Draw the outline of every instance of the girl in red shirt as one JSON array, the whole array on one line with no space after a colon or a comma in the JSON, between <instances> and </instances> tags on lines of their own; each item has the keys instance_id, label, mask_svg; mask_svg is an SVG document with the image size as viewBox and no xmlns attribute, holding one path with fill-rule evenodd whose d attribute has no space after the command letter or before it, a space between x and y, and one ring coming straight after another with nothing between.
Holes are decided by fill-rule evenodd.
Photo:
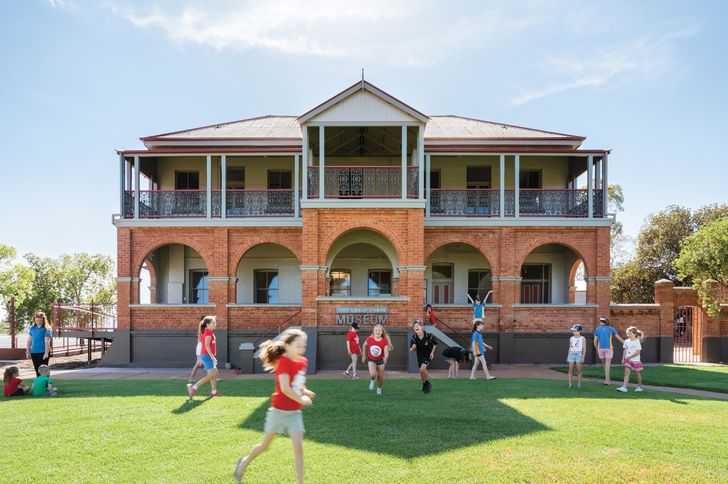
<instances>
[{"instance_id":1,"label":"girl in red shirt","mask_svg":"<svg viewBox=\"0 0 728 484\"><path fill-rule=\"evenodd\" d=\"M217 381L218 375L216 353L216 339L213 332L216 327L216 316L207 316L199 323L198 342L201 346L201 353L199 357L207 373L207 375L194 384L190 383L187 384L187 392L190 399L192 399L200 387L209 381L211 387L210 397L222 396L224 394L217 391Z\"/></svg>"},{"instance_id":2,"label":"girl in red shirt","mask_svg":"<svg viewBox=\"0 0 728 484\"><path fill-rule=\"evenodd\" d=\"M270 444L277 434L288 434L293 444L297 482L303 483L304 470L303 453L303 438L304 428L301 410L302 406L311 404L315 393L307 389L305 383L305 377L308 360L304 357L307 341L307 334L297 329L286 329L277 340L269 340L261 344L260 358L266 370L276 372L276 385L271 402L271 406L267 411L262 442L254 446L248 455L242 457L238 460L233 476L234 481L240 483L247 467L254 459L267 450Z\"/></svg>"},{"instance_id":3,"label":"girl in red shirt","mask_svg":"<svg viewBox=\"0 0 728 484\"><path fill-rule=\"evenodd\" d=\"M355 322L351 324L351 328L346 337L346 343L347 351L351 361L348 367L343 373L348 378L358 379L359 377L357 373L357 361L362 352L359 344L358 323Z\"/></svg>"},{"instance_id":4,"label":"girl in red shirt","mask_svg":"<svg viewBox=\"0 0 728 484\"><path fill-rule=\"evenodd\" d=\"M370 380L369 389L373 391L376 379L377 388L376 394L381 396L385 366L390 352L393 347L391 340L381 324L373 326L372 335L367 338L362 349L362 363L368 357L368 365L370 376Z\"/></svg>"},{"instance_id":5,"label":"girl in red shirt","mask_svg":"<svg viewBox=\"0 0 728 484\"><path fill-rule=\"evenodd\" d=\"M7 397L28 395L30 392L28 385L22 383L22 380L18 378L19 374L19 369L14 366L6 368L3 378L4 388L4 396Z\"/></svg>"}]
</instances>

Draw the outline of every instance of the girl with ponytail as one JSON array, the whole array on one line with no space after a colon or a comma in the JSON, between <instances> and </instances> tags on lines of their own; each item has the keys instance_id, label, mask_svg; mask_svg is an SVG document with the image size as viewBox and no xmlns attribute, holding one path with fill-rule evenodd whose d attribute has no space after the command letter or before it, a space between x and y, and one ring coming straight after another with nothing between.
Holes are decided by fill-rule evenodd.
<instances>
[{"instance_id":1,"label":"girl with ponytail","mask_svg":"<svg viewBox=\"0 0 728 484\"><path fill-rule=\"evenodd\" d=\"M641 342L645 339L645 334L634 326L630 326L626 331L627 338L623 342L623 361L625 369L623 385L616 390L622 392L627 392L627 385L629 381L630 371L634 371L637 381L637 385L636 392L643 392L641 373L644 367L641 361L640 355L642 348Z\"/></svg>"},{"instance_id":2,"label":"girl with ponytail","mask_svg":"<svg viewBox=\"0 0 728 484\"><path fill-rule=\"evenodd\" d=\"M211 386L211 398L224 395L217 391L217 379L218 375L216 353L216 339L213 332L216 327L216 316L205 316L199 324L198 338L198 342L201 347L199 358L208 374L196 383L187 383L187 392L190 399L193 398L199 387L209 382Z\"/></svg>"},{"instance_id":3,"label":"girl with ponytail","mask_svg":"<svg viewBox=\"0 0 728 484\"><path fill-rule=\"evenodd\" d=\"M263 441L252 448L249 454L238 459L233 478L236 482L240 483L248 465L258 456L266 451L277 434L288 434L293 444L297 482L303 483L304 470L303 455L303 440L304 428L301 407L311 405L315 393L307 389L305 376L308 360L304 357L307 341L307 334L297 329L287 329L275 340L268 340L261 344L260 360L267 371L276 372L276 386L265 420Z\"/></svg>"}]
</instances>

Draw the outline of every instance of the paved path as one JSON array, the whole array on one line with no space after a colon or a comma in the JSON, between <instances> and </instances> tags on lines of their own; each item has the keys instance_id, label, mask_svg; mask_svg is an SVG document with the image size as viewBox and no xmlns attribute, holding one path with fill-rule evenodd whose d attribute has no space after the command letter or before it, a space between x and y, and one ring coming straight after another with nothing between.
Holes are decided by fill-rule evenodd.
<instances>
[{"instance_id":1,"label":"paved path","mask_svg":"<svg viewBox=\"0 0 728 484\"><path fill-rule=\"evenodd\" d=\"M174 368L167 369L159 368L92 368L89 369L53 370L53 377L58 379L91 380L123 379L134 380L187 379L190 370ZM566 375L542 365L501 365L492 365L491 372L499 378L539 379L566 380ZM649 391L659 391L728 401L728 394L699 390L680 388L644 385L645 389ZM239 375L231 370L221 370L220 375L223 380L246 379L272 379L272 374ZM387 371L387 379L418 379L419 375L401 371ZM339 379L343 378L340 371L322 371L308 379ZM447 370L434 370L429 373L434 378L447 378ZM28 370L22 370L20 377L24 379L31 379L35 376L32 368ZM460 380L468 377L470 370L460 370ZM602 380L585 378L585 380L598 382ZM197 377L201 377L203 373L199 371ZM361 373L362 377L366 379L366 373ZM483 377L481 372L478 377ZM614 388L619 384L615 383Z\"/></svg>"}]
</instances>

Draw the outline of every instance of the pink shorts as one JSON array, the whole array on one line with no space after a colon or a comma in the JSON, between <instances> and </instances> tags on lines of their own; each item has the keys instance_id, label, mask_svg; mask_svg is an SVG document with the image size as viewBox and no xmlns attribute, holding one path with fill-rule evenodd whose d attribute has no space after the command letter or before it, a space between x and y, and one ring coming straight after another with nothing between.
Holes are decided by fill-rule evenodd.
<instances>
[{"instance_id":1,"label":"pink shorts","mask_svg":"<svg viewBox=\"0 0 728 484\"><path fill-rule=\"evenodd\" d=\"M601 359L609 359L613 358L613 349L607 348L599 348L598 351L598 357Z\"/></svg>"},{"instance_id":2,"label":"pink shorts","mask_svg":"<svg viewBox=\"0 0 728 484\"><path fill-rule=\"evenodd\" d=\"M643 370L644 366L640 361L625 360L624 364L626 368L628 368L636 372L639 372Z\"/></svg>"}]
</instances>

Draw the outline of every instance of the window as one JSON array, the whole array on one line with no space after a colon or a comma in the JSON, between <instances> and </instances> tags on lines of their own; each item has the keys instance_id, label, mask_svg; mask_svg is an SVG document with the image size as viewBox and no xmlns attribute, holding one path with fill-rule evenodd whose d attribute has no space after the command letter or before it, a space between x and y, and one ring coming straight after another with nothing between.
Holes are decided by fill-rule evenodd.
<instances>
[{"instance_id":1,"label":"window","mask_svg":"<svg viewBox=\"0 0 728 484\"><path fill-rule=\"evenodd\" d=\"M491 170L490 166L467 166L467 189L484 188L491 188Z\"/></svg>"},{"instance_id":2,"label":"window","mask_svg":"<svg viewBox=\"0 0 728 484\"><path fill-rule=\"evenodd\" d=\"M391 271L386 271L376 270L374 271L369 271L368 282L368 296L374 297L382 295L391 295Z\"/></svg>"},{"instance_id":3,"label":"window","mask_svg":"<svg viewBox=\"0 0 728 484\"><path fill-rule=\"evenodd\" d=\"M538 189L542 187L541 182L541 170L521 170L519 174L519 187L522 189Z\"/></svg>"},{"instance_id":4,"label":"window","mask_svg":"<svg viewBox=\"0 0 728 484\"><path fill-rule=\"evenodd\" d=\"M522 266L521 275L522 279L521 284L521 303L526 304L550 304L550 264L527 264Z\"/></svg>"},{"instance_id":5,"label":"window","mask_svg":"<svg viewBox=\"0 0 728 484\"><path fill-rule=\"evenodd\" d=\"M189 304L208 304L208 271L199 271L195 270L190 272L189 281L190 281Z\"/></svg>"},{"instance_id":6,"label":"window","mask_svg":"<svg viewBox=\"0 0 728 484\"><path fill-rule=\"evenodd\" d=\"M435 170L437 171L430 171L430 188L433 189L440 189L441 187L441 174L440 170Z\"/></svg>"},{"instance_id":7,"label":"window","mask_svg":"<svg viewBox=\"0 0 728 484\"><path fill-rule=\"evenodd\" d=\"M199 172L185 172L179 171L175 173L175 189L180 190L199 190Z\"/></svg>"},{"instance_id":8,"label":"window","mask_svg":"<svg viewBox=\"0 0 728 484\"><path fill-rule=\"evenodd\" d=\"M480 296L482 300L492 288L491 273L489 269L474 269L468 271L468 293L474 301L477 294Z\"/></svg>"},{"instance_id":9,"label":"window","mask_svg":"<svg viewBox=\"0 0 728 484\"><path fill-rule=\"evenodd\" d=\"M331 280L330 281L330 296L351 296L351 271L347 270L332 270L330 273Z\"/></svg>"},{"instance_id":10,"label":"window","mask_svg":"<svg viewBox=\"0 0 728 484\"><path fill-rule=\"evenodd\" d=\"M453 304L453 264L433 264L432 269L432 287L433 289L432 304Z\"/></svg>"},{"instance_id":11,"label":"window","mask_svg":"<svg viewBox=\"0 0 728 484\"><path fill-rule=\"evenodd\" d=\"M255 294L254 303L259 304L277 304L279 301L279 284L278 271L274 270L255 270L254 272Z\"/></svg>"},{"instance_id":12,"label":"window","mask_svg":"<svg viewBox=\"0 0 728 484\"><path fill-rule=\"evenodd\" d=\"M268 170L268 189L292 189L292 176L290 170Z\"/></svg>"},{"instance_id":13,"label":"window","mask_svg":"<svg viewBox=\"0 0 728 484\"><path fill-rule=\"evenodd\" d=\"M226 189L245 189L245 167L227 167L226 180Z\"/></svg>"}]
</instances>

